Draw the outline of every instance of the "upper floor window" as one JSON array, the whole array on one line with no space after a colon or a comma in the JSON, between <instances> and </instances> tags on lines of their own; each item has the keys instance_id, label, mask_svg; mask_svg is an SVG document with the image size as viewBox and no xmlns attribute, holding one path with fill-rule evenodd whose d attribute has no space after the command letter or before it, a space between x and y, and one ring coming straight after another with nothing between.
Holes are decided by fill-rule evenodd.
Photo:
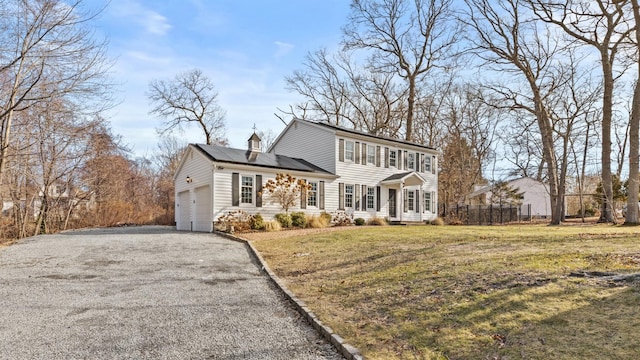
<instances>
[{"instance_id":1,"label":"upper floor window","mask_svg":"<svg viewBox=\"0 0 640 360\"><path fill-rule=\"evenodd\" d=\"M431 172L432 166L431 156L425 156L424 159L424 171L427 172Z\"/></svg>"},{"instance_id":2,"label":"upper floor window","mask_svg":"<svg viewBox=\"0 0 640 360\"><path fill-rule=\"evenodd\" d=\"M317 206L317 192L318 186L317 182L310 182L307 184L311 187L308 191L307 198L307 205L310 206Z\"/></svg>"},{"instance_id":3,"label":"upper floor window","mask_svg":"<svg viewBox=\"0 0 640 360\"><path fill-rule=\"evenodd\" d=\"M353 207L354 185L345 185L345 200L344 198L345 204L345 208L353 208Z\"/></svg>"},{"instance_id":4,"label":"upper floor window","mask_svg":"<svg viewBox=\"0 0 640 360\"><path fill-rule=\"evenodd\" d=\"M416 165L415 153L409 153L407 157L407 167L410 169L414 170L416 169L415 165Z\"/></svg>"},{"instance_id":5,"label":"upper floor window","mask_svg":"<svg viewBox=\"0 0 640 360\"><path fill-rule=\"evenodd\" d=\"M367 191L366 204L367 209L374 209L375 199L375 188L373 187L367 187Z\"/></svg>"},{"instance_id":6,"label":"upper floor window","mask_svg":"<svg viewBox=\"0 0 640 360\"><path fill-rule=\"evenodd\" d=\"M241 203L248 204L252 204L253 202L253 177L251 176L242 176L241 179Z\"/></svg>"},{"instance_id":7,"label":"upper floor window","mask_svg":"<svg viewBox=\"0 0 640 360\"><path fill-rule=\"evenodd\" d=\"M389 153L389 166L393 167L397 167L397 151L395 150L391 150Z\"/></svg>"},{"instance_id":8,"label":"upper floor window","mask_svg":"<svg viewBox=\"0 0 640 360\"><path fill-rule=\"evenodd\" d=\"M354 142L352 141L345 141L345 159L347 160L354 161Z\"/></svg>"},{"instance_id":9,"label":"upper floor window","mask_svg":"<svg viewBox=\"0 0 640 360\"><path fill-rule=\"evenodd\" d=\"M371 145L367 145L367 163L370 164L375 164L375 146Z\"/></svg>"}]
</instances>

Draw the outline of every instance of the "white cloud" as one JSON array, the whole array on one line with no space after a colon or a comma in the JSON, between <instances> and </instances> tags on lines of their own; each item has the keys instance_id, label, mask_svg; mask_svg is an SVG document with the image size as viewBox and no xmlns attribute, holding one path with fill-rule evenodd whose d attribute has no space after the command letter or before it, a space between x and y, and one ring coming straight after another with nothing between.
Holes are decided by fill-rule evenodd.
<instances>
[{"instance_id":1,"label":"white cloud","mask_svg":"<svg viewBox=\"0 0 640 360\"><path fill-rule=\"evenodd\" d=\"M114 15L124 18L143 27L147 33L164 36L172 27L169 23L168 18L152 10L145 7L138 2L134 1L123 1L114 4L113 9Z\"/></svg>"},{"instance_id":2,"label":"white cloud","mask_svg":"<svg viewBox=\"0 0 640 360\"><path fill-rule=\"evenodd\" d=\"M276 52L274 56L278 58L282 57L286 55L294 48L294 44L284 43L286 42L275 41L274 44L275 44L277 48Z\"/></svg>"}]
</instances>

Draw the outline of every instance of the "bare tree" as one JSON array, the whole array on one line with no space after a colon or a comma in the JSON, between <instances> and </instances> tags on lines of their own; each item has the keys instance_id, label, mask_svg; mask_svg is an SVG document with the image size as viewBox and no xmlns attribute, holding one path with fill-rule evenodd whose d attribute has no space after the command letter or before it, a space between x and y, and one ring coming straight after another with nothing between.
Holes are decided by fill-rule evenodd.
<instances>
[{"instance_id":1,"label":"bare tree","mask_svg":"<svg viewBox=\"0 0 640 360\"><path fill-rule=\"evenodd\" d=\"M436 69L450 67L453 59L453 47L457 44L459 32L451 12L452 0L353 0L351 4L351 13L348 24L344 29L345 38L344 43L346 49L366 49L372 51L369 66L379 72L394 72L406 81L407 96L406 100L405 139L410 141L414 140L414 121L418 84L426 75L433 75Z\"/></svg>"},{"instance_id":2,"label":"bare tree","mask_svg":"<svg viewBox=\"0 0 640 360\"><path fill-rule=\"evenodd\" d=\"M345 116L348 112L346 108L348 105L348 94L342 73L338 62L346 60L346 57L336 57L329 54L326 49L321 49L307 55L303 64L303 70L296 70L292 75L285 78L288 90L294 91L305 97L308 105L309 106L304 108L305 112L310 110L323 116L330 123L337 125L341 125L344 121ZM289 114L299 118L304 118L293 113L293 108Z\"/></svg>"},{"instance_id":3,"label":"bare tree","mask_svg":"<svg viewBox=\"0 0 640 360\"><path fill-rule=\"evenodd\" d=\"M55 97L73 103L77 111L82 109L92 113L97 113L112 105L110 98L111 85L106 75L111 63L106 58L106 42L96 40L89 23L97 14L83 10L84 0L74 0L66 2L59 0L5 0L0 6L0 85L0 185L2 181L2 173L6 166L7 155L13 140L12 132L15 114L41 102L46 102Z\"/></svg>"},{"instance_id":4,"label":"bare tree","mask_svg":"<svg viewBox=\"0 0 640 360\"><path fill-rule=\"evenodd\" d=\"M628 197L627 210L625 220L625 224L638 224L639 208L638 210L639 193L639 158L640 146L639 142L640 124L640 55L637 54L638 58L636 60L638 75L634 89L633 96L629 130L630 143L629 164ZM635 27L635 39L636 51L640 52L640 8L638 0L630 0L633 12Z\"/></svg>"},{"instance_id":5,"label":"bare tree","mask_svg":"<svg viewBox=\"0 0 640 360\"><path fill-rule=\"evenodd\" d=\"M369 66L361 66L352 61L351 52L343 51L330 55L323 49L312 53L308 54L303 65L305 69L296 71L293 75L286 77L287 86L289 90L296 91L306 99L306 106L298 106L298 110L316 115L335 125L347 126L376 135L382 135L396 137L401 127L405 111L406 92L397 83L394 78L394 74L387 72L379 72ZM292 110L286 114L301 118L306 115L297 114Z\"/></svg>"},{"instance_id":6,"label":"bare tree","mask_svg":"<svg viewBox=\"0 0 640 360\"><path fill-rule=\"evenodd\" d=\"M548 41L549 37L542 28L527 20L526 8L523 7L520 0L465 0L469 10L465 21L476 37L470 38L475 47L474 51L489 66L499 71L504 71L518 76L527 84L521 89L513 87L519 83L500 84L491 88L495 93L503 96L507 107L513 110L524 111L535 117L541 137L543 154L550 190L552 217L551 224L560 224L562 217L562 203L560 199L563 195L559 191L558 165L554 145L554 136L552 123L545 102L547 95L555 90L558 85L558 80L550 70L550 65L557 50L556 45Z\"/></svg>"},{"instance_id":7,"label":"bare tree","mask_svg":"<svg viewBox=\"0 0 640 360\"><path fill-rule=\"evenodd\" d=\"M602 108L602 142L601 146L602 176L604 195L603 206L599 222L615 222L612 200L613 196L611 166L611 133L614 99L613 95L615 82L622 72L615 73L617 55L625 44L634 28L629 22L629 10L625 1L605 0L584 1L574 0L555 2L536 0L527 0L534 12L541 20L558 27L573 39L593 48L597 51L602 69L603 79Z\"/></svg>"},{"instance_id":8,"label":"bare tree","mask_svg":"<svg viewBox=\"0 0 640 360\"><path fill-rule=\"evenodd\" d=\"M218 94L212 81L198 69L176 75L174 79L168 81L162 80L154 80L150 82L147 95L153 107L149 112L165 120L162 126L158 130L161 135L182 130L184 125L196 124L204 134L206 144L225 143L225 111L218 105Z\"/></svg>"}]
</instances>

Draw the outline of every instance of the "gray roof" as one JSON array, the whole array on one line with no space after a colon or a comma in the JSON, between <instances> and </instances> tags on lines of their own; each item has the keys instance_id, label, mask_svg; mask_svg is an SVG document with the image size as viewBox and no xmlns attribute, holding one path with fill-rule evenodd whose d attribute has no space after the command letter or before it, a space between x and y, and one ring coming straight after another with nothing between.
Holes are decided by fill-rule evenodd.
<instances>
[{"instance_id":1,"label":"gray roof","mask_svg":"<svg viewBox=\"0 0 640 360\"><path fill-rule=\"evenodd\" d=\"M382 182L388 181L399 180L413 173L413 171L409 172L407 172L394 174L382 180Z\"/></svg>"},{"instance_id":2,"label":"gray roof","mask_svg":"<svg viewBox=\"0 0 640 360\"><path fill-rule=\"evenodd\" d=\"M270 153L254 152L247 150L238 149L212 145L200 144L192 144L199 150L206 155L212 160L217 162L239 164L256 166L270 168L314 173L333 174L321 168L302 159L289 157Z\"/></svg>"},{"instance_id":3,"label":"gray roof","mask_svg":"<svg viewBox=\"0 0 640 360\"><path fill-rule=\"evenodd\" d=\"M432 150L436 150L434 148L421 144L409 141L385 136L381 136L375 135L361 131L347 128L340 126L333 125L325 122L296 119L300 121L305 121L317 124L331 129L345 132L359 135L373 138L378 139L414 146Z\"/></svg>"}]
</instances>

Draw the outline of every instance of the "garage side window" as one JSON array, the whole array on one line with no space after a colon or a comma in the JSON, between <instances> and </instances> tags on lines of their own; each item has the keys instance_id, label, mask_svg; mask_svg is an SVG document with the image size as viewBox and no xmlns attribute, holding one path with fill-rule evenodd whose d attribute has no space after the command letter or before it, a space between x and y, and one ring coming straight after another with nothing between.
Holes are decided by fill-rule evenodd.
<instances>
[{"instance_id":1,"label":"garage side window","mask_svg":"<svg viewBox=\"0 0 640 360\"><path fill-rule=\"evenodd\" d=\"M241 179L241 203L246 204L252 204L253 202L253 191L254 185L252 176L242 176Z\"/></svg>"}]
</instances>

